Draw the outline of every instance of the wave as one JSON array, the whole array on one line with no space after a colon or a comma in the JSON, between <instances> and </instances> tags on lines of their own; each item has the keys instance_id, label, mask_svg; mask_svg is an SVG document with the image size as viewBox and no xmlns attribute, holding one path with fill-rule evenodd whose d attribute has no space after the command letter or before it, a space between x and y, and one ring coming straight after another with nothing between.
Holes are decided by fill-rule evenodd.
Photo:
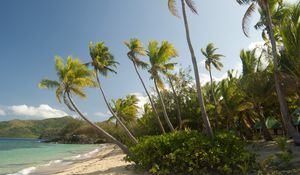
<instances>
[{"instance_id":1,"label":"wave","mask_svg":"<svg viewBox=\"0 0 300 175\"><path fill-rule=\"evenodd\" d=\"M28 167L30 168L26 168L16 173L12 174L7 174L10 175L27 175L31 173L32 171L36 170L37 167Z\"/></svg>"},{"instance_id":2,"label":"wave","mask_svg":"<svg viewBox=\"0 0 300 175\"><path fill-rule=\"evenodd\" d=\"M43 164L26 168L21 170L16 173L8 174L6 175L27 175L34 174L40 171L43 172L45 172L42 170L48 170L52 169L52 171L61 166L61 167L65 166L70 165L78 161L82 161L93 157L97 155L106 145L104 144L99 146L101 147L99 148L97 148L87 153L83 154L79 154L75 156L68 157L61 160L52 160L45 164ZM47 174L46 172L45 174Z\"/></svg>"}]
</instances>

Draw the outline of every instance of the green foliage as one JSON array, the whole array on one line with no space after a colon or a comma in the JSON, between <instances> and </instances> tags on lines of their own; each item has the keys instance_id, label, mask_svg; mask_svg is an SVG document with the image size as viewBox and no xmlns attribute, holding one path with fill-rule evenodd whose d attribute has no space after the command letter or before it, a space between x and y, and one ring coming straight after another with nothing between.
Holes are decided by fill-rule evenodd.
<instances>
[{"instance_id":1,"label":"green foliage","mask_svg":"<svg viewBox=\"0 0 300 175\"><path fill-rule=\"evenodd\" d=\"M196 131L186 129L183 131L179 131L157 136L150 136L140 139L139 143L131 148L132 155L126 157L126 160L135 162L138 168L149 171L150 173L159 174L177 174L175 173L184 174L199 174L199 172L208 173L239 174L239 173L248 171L255 165L255 155L246 150L243 142L236 136L232 133L217 133L213 141L203 134Z\"/></svg>"},{"instance_id":2,"label":"green foliage","mask_svg":"<svg viewBox=\"0 0 300 175\"><path fill-rule=\"evenodd\" d=\"M285 137L278 137L273 140L275 140L277 145L280 149L282 151L286 151L287 145L287 138Z\"/></svg>"}]
</instances>

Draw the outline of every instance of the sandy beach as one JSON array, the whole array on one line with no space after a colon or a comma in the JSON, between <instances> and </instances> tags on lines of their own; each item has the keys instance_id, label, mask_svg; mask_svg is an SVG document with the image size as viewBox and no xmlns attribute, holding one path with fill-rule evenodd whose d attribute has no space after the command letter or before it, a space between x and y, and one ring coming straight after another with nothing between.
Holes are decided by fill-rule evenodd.
<instances>
[{"instance_id":1,"label":"sandy beach","mask_svg":"<svg viewBox=\"0 0 300 175\"><path fill-rule=\"evenodd\" d=\"M88 175L143 175L140 173L138 174L134 172L132 167L132 163L126 162L122 159L126 156L122 152L116 145L110 144L106 146L96 155L96 156L86 161L74 164L60 172L56 173L56 175L77 175L81 174Z\"/></svg>"}]
</instances>

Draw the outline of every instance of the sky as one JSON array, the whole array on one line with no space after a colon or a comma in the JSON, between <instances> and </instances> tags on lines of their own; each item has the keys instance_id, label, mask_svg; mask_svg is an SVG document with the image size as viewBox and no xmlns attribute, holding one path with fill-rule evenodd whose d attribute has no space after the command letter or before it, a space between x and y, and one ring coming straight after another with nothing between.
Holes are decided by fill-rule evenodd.
<instances>
[{"instance_id":1,"label":"sky","mask_svg":"<svg viewBox=\"0 0 300 175\"><path fill-rule=\"evenodd\" d=\"M181 67L185 68L191 64L191 60L185 37L183 21L171 15L167 6L167 0L43 0L28 0L24 1L18 0L0 0L0 120L23 119L40 119L75 115L56 100L54 91L48 90L42 90L38 88L39 81L44 78L56 79L56 74L54 68L54 56L59 55L66 59L69 54L85 62L90 60L88 46L90 41L95 42L104 41L120 64L117 69L118 74L107 77L101 77L102 85L109 99L122 98L129 94L136 94L141 100L141 105L146 101L145 94L131 63L128 59L126 54L128 51L123 42L134 37L141 39L145 46L151 40L167 40L173 44L178 51L179 57L174 59ZM225 1L195 0L199 14L195 15L190 12L188 14L191 35L198 62L202 82L208 81L208 74L203 65L204 58L201 54L200 49L205 47L209 42L213 42L219 48L218 52L226 56L222 60L224 67L222 71L212 71L215 81L225 77L227 70L234 69L241 71L241 63L239 57L240 49L247 49L262 40L260 36L261 31L256 31L250 26L250 38L245 37L241 28L241 21L247 7L238 5L235 0ZM76 103L83 112L93 121L103 121L109 116L108 111L98 89L87 89L88 100L75 99ZM153 84L146 71L142 71L142 75L148 86L153 88ZM259 15L254 15L251 26L257 21ZM178 11L182 8L178 2Z\"/></svg>"}]
</instances>

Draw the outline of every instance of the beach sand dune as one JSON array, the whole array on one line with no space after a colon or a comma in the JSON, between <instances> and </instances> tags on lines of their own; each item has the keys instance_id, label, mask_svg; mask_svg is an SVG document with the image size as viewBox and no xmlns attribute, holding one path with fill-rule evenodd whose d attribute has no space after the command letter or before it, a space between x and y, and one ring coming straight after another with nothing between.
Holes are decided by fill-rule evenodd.
<instances>
[{"instance_id":1,"label":"beach sand dune","mask_svg":"<svg viewBox=\"0 0 300 175\"><path fill-rule=\"evenodd\" d=\"M125 156L119 148L115 145L110 144L105 147L94 157L88 160L83 162L77 163L66 169L56 174L57 175L144 175L144 173L140 173L138 174L134 172L133 173L132 163L126 162L123 159Z\"/></svg>"}]
</instances>

